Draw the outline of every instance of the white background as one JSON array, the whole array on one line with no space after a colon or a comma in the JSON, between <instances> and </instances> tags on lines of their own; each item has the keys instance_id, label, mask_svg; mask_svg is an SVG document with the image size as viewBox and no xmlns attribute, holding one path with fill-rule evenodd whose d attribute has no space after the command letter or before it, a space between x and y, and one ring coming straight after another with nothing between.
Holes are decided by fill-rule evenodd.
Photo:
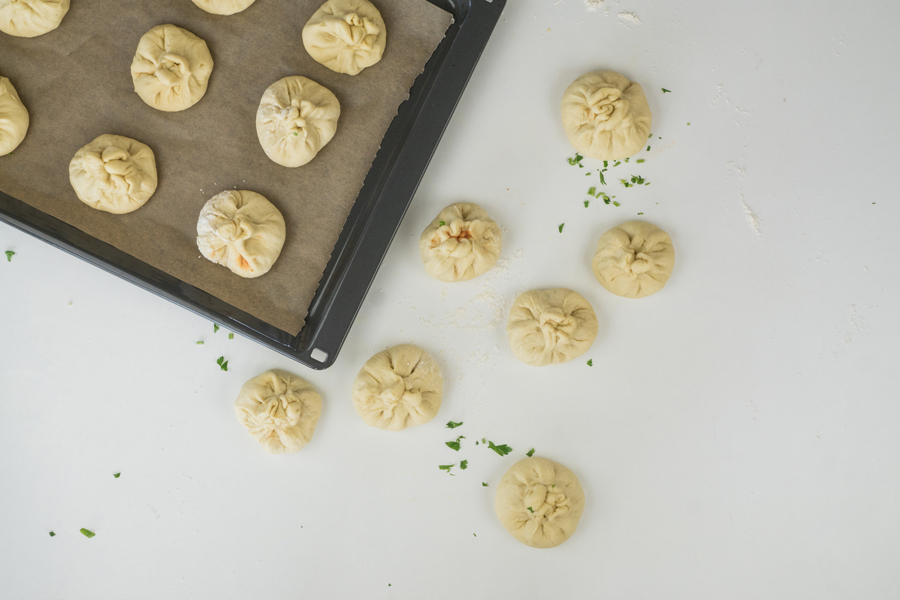
<instances>
[{"instance_id":1,"label":"white background","mask_svg":"<svg viewBox=\"0 0 900 600\"><path fill-rule=\"evenodd\" d=\"M895 2L610 2L590 13L582 0L510 0L335 367L317 373L227 331L2 224L0 249L18 253L0 266L0 592L2 598L388 598L883 599L900 597L900 516L897 223L900 8ZM587 188L600 182L565 162L571 154L557 112L562 91L576 76L599 67L617 70L644 85L653 114L652 150L615 173L643 175L652 185L628 190L609 182L622 207L584 203ZM521 545L500 526L492 510L495 483L530 448L573 469L585 487L588 505L576 534L558 549L538 550ZM412 342L433 352L445 373L444 403L435 421L399 434L367 428L351 407L350 384L365 359L389 345ZM590 300L601 321L601 334L587 355L564 365L532 369L510 355L505 336L506 310L516 294L531 288L570 286ZM324 395L323 413L312 443L297 455L270 456L237 424L231 404L244 381L274 366L308 378ZM504 226L503 265L470 283L442 284L427 277L418 257L417 235L444 205L462 200L479 202ZM674 275L663 291L642 301L617 298L598 285L588 264L599 234L639 213L671 234L678 254ZM505 459L471 442L482 435L515 448ZM450 477L437 466L467 458L470 469ZM458 434L469 436L458 455L443 444ZM452 433L443 426L450 419L466 423ZM214 362L222 354L230 361L227 374ZM640 24L616 15L634 11ZM746 211L758 216L758 235Z\"/></svg>"}]
</instances>

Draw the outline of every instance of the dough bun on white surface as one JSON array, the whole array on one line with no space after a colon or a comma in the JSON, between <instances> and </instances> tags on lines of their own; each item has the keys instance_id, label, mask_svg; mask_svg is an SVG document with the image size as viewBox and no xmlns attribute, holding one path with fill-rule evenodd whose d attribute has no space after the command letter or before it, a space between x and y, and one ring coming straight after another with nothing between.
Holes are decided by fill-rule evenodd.
<instances>
[{"instance_id":1,"label":"dough bun on white surface","mask_svg":"<svg viewBox=\"0 0 900 600\"><path fill-rule=\"evenodd\" d=\"M70 0L0 0L0 31L13 36L30 38L42 35L54 30L58 27L70 8Z\"/></svg>"},{"instance_id":2,"label":"dough bun on white surface","mask_svg":"<svg viewBox=\"0 0 900 600\"><path fill-rule=\"evenodd\" d=\"M386 26L379 11L369 0L327 0L313 15L302 30L303 44L312 58L335 72L352 75L356 75L364 69L373 65L381 60L386 44Z\"/></svg>"},{"instance_id":3,"label":"dough bun on white surface","mask_svg":"<svg viewBox=\"0 0 900 600\"><path fill-rule=\"evenodd\" d=\"M206 42L189 31L171 24L165 24L154 27L141 37L131 67L131 72L135 91L147 105L159 110L169 112L182 111L196 104L205 95L213 66L213 61Z\"/></svg>"},{"instance_id":4,"label":"dough bun on white surface","mask_svg":"<svg viewBox=\"0 0 900 600\"><path fill-rule=\"evenodd\" d=\"M446 282L466 281L485 273L497 262L501 251L502 233L496 222L491 219L483 208L473 203L455 203L444 208L422 233L419 244L421 257L427 273L433 278Z\"/></svg>"},{"instance_id":5,"label":"dough bun on white surface","mask_svg":"<svg viewBox=\"0 0 900 600\"><path fill-rule=\"evenodd\" d=\"M406 344L392 347L377 354L367 361L357 375L353 385L352 396L354 407L367 425L391 431L399 431L411 426L424 424L433 419L441 406L443 379L439 365L425 350L413 345Z\"/></svg>"},{"instance_id":6,"label":"dough bun on white surface","mask_svg":"<svg viewBox=\"0 0 900 600\"><path fill-rule=\"evenodd\" d=\"M649 106L641 86L612 71L594 71L579 77L567 88L563 96L561 107L562 122L567 138L577 151L586 156L602 160L617 160L632 156L644 148L651 130L652 118Z\"/></svg>"},{"instance_id":7,"label":"dough bun on white surface","mask_svg":"<svg viewBox=\"0 0 900 600\"><path fill-rule=\"evenodd\" d=\"M507 330L511 350L518 359L532 366L542 366L567 362L582 355L590 348L598 333L599 325L596 315L589 302L578 293L565 288L544 289L525 292L515 300L510 311Z\"/></svg>"},{"instance_id":8,"label":"dough bun on white surface","mask_svg":"<svg viewBox=\"0 0 900 600\"><path fill-rule=\"evenodd\" d=\"M245 278L255 278L263 275L270 270L279 256L285 242L286 228L283 215L270 201L256 192L244 190L228 190L213 196L204 206L200 214L197 227L197 245L202 255L211 261L229 268L234 273Z\"/></svg>"},{"instance_id":9,"label":"dough bun on white surface","mask_svg":"<svg viewBox=\"0 0 900 600\"><path fill-rule=\"evenodd\" d=\"M243 11L253 4L256 0L192 0L194 4L203 10L211 14L222 15L232 15Z\"/></svg>"},{"instance_id":10,"label":"dough bun on white surface","mask_svg":"<svg viewBox=\"0 0 900 600\"><path fill-rule=\"evenodd\" d=\"M147 202L157 189L157 171L154 153L148 146L136 140L119 135L103 134L78 150L69 165L70 182L79 200L95 209L116 214L124 214L137 210Z\"/></svg>"},{"instance_id":11,"label":"dough bun on white surface","mask_svg":"<svg viewBox=\"0 0 900 600\"><path fill-rule=\"evenodd\" d=\"M674 269L675 257L674 247L669 234L652 224L639 221L629 221L609 230L600 237L592 264L593 271L598 281L608 290L617 295L628 298L642 298L660 291L666 284Z\"/></svg>"},{"instance_id":12,"label":"dough bun on white surface","mask_svg":"<svg viewBox=\"0 0 900 600\"><path fill-rule=\"evenodd\" d=\"M266 452L273 454L298 452L310 442L321 413L322 399L318 392L304 379L282 370L273 369L249 380L242 387L233 407L238 420L260 444Z\"/></svg>"},{"instance_id":13,"label":"dough bun on white surface","mask_svg":"<svg viewBox=\"0 0 900 600\"><path fill-rule=\"evenodd\" d=\"M267 156L277 164L287 167L298 167L309 163L336 134L340 110L339 100L330 90L307 78L300 76L288 76L274 83L263 94L257 113L256 126L259 141Z\"/></svg>"},{"instance_id":14,"label":"dough bun on white surface","mask_svg":"<svg viewBox=\"0 0 900 600\"><path fill-rule=\"evenodd\" d=\"M7 78L0 76L0 158L12 152L19 146L26 136L29 125L29 114L11 81Z\"/></svg>"},{"instance_id":15,"label":"dough bun on white surface","mask_svg":"<svg viewBox=\"0 0 900 600\"><path fill-rule=\"evenodd\" d=\"M564 466L550 460L538 457L530 457L517 462L501 477L495 496L495 510L498 518L505 529L522 543L535 548L550 548L563 544L575 531L585 508L585 496L581 485L574 473Z\"/></svg>"}]
</instances>

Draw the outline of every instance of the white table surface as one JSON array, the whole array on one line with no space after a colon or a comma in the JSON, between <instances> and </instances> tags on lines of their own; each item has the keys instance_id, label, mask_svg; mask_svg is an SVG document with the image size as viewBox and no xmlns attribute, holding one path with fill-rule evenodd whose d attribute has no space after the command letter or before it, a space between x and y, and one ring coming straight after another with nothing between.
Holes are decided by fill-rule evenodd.
<instances>
[{"instance_id":1,"label":"white table surface","mask_svg":"<svg viewBox=\"0 0 900 600\"><path fill-rule=\"evenodd\" d=\"M900 9L896 3L666 2L611 0L592 13L582 0L510 0L334 368L317 373L223 329L5 225L0 225L0 250L15 250L12 263L0 262L0 590L2 598L455 598L876 599L900 597L900 506L897 267L898 177ZM592 178L565 162L573 153L561 130L557 109L562 92L576 76L597 68L616 69L644 85L654 115L652 150L616 173L644 175L652 186L628 189L609 182L622 206L582 205ZM530 448L573 469L584 485L588 503L576 535L559 548L536 551L514 540L495 519L492 497L502 474ZM445 375L444 403L436 420L400 434L367 428L351 407L350 385L358 369L374 352L398 343L417 343L437 356ZM558 286L574 288L591 301L601 321L601 333L588 354L563 366L530 368L511 356L504 333L508 305L523 290ZM231 406L242 382L273 366L307 377L325 397L313 443L296 455L270 456L237 423ZM479 202L504 226L503 267L469 283L442 284L427 277L418 257L417 236L442 206L461 199ZM672 234L677 253L676 272L662 293L640 301L614 297L595 281L588 262L601 232L640 213ZM515 448L503 458L471 442L483 436ZM437 465L468 459L469 469L449 477ZM460 433L468 437L458 455L443 444ZM230 361L227 373L215 364L222 354ZM452 432L443 427L451 419L465 424ZM616 15L634 11L640 24ZM758 216L758 234L746 213Z\"/></svg>"}]
</instances>

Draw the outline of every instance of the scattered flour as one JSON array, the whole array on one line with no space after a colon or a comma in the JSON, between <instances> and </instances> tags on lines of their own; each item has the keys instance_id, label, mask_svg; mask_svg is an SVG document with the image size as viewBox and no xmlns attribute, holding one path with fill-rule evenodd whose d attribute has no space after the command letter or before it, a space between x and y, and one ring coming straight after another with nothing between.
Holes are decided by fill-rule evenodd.
<instances>
[{"instance_id":1,"label":"scattered flour","mask_svg":"<svg viewBox=\"0 0 900 600\"><path fill-rule=\"evenodd\" d=\"M603 4L605 0L584 0L585 6L587 10L593 12L598 10Z\"/></svg>"},{"instance_id":2,"label":"scattered flour","mask_svg":"<svg viewBox=\"0 0 900 600\"><path fill-rule=\"evenodd\" d=\"M641 22L637 14L633 12L621 12L616 16L623 21L627 21L636 24L640 24Z\"/></svg>"},{"instance_id":3,"label":"scattered flour","mask_svg":"<svg viewBox=\"0 0 900 600\"><path fill-rule=\"evenodd\" d=\"M758 217L746 203L743 198L743 194L741 194L741 204L747 221L749 226L753 229L758 237L761 237L760 222Z\"/></svg>"}]
</instances>

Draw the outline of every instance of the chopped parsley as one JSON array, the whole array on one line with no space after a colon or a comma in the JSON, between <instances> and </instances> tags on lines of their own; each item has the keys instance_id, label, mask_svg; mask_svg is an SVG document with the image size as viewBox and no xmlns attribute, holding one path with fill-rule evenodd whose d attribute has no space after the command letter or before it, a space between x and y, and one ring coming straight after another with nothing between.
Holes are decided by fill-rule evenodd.
<instances>
[{"instance_id":1,"label":"chopped parsley","mask_svg":"<svg viewBox=\"0 0 900 600\"><path fill-rule=\"evenodd\" d=\"M121 472L118 472L113 474L114 478L119 478L121 474Z\"/></svg>"},{"instance_id":2,"label":"chopped parsley","mask_svg":"<svg viewBox=\"0 0 900 600\"><path fill-rule=\"evenodd\" d=\"M562 233L565 223L563 223L558 226L558 228L560 233Z\"/></svg>"},{"instance_id":3,"label":"chopped parsley","mask_svg":"<svg viewBox=\"0 0 900 600\"><path fill-rule=\"evenodd\" d=\"M596 187L592 186L593 187L590 187L587 193L592 196L594 196L596 192Z\"/></svg>"},{"instance_id":4,"label":"chopped parsley","mask_svg":"<svg viewBox=\"0 0 900 600\"><path fill-rule=\"evenodd\" d=\"M477 536L474 532L473 535L474 537L478 537Z\"/></svg>"},{"instance_id":5,"label":"chopped parsley","mask_svg":"<svg viewBox=\"0 0 900 600\"><path fill-rule=\"evenodd\" d=\"M574 158L568 158L567 160L569 165L572 166L578 165L579 167L583 168L583 165L580 164L584 157L578 153L577 152Z\"/></svg>"},{"instance_id":6,"label":"chopped parsley","mask_svg":"<svg viewBox=\"0 0 900 600\"><path fill-rule=\"evenodd\" d=\"M218 331L220 328L218 324L214 323L214 333L218 332Z\"/></svg>"},{"instance_id":7,"label":"chopped parsley","mask_svg":"<svg viewBox=\"0 0 900 600\"><path fill-rule=\"evenodd\" d=\"M202 345L206 342L202 341L198 341L197 340L196 345Z\"/></svg>"},{"instance_id":8,"label":"chopped parsley","mask_svg":"<svg viewBox=\"0 0 900 600\"><path fill-rule=\"evenodd\" d=\"M294 137L295 136L298 136L298 132L293 132Z\"/></svg>"},{"instance_id":9,"label":"chopped parsley","mask_svg":"<svg viewBox=\"0 0 900 600\"><path fill-rule=\"evenodd\" d=\"M617 207L621 206L619 202L615 201L613 201L612 204Z\"/></svg>"},{"instance_id":10,"label":"chopped parsley","mask_svg":"<svg viewBox=\"0 0 900 600\"><path fill-rule=\"evenodd\" d=\"M645 185L645 181L643 177L639 176L632 175L631 178L631 183L635 184L636 185Z\"/></svg>"},{"instance_id":11,"label":"chopped parsley","mask_svg":"<svg viewBox=\"0 0 900 600\"><path fill-rule=\"evenodd\" d=\"M584 203L584 207L588 207L590 202L589 200L585 200Z\"/></svg>"},{"instance_id":12,"label":"chopped parsley","mask_svg":"<svg viewBox=\"0 0 900 600\"><path fill-rule=\"evenodd\" d=\"M605 179L603 174L603 170L599 170L601 171L598 171L599 177L602 184L602 185L606 185Z\"/></svg>"},{"instance_id":13,"label":"chopped parsley","mask_svg":"<svg viewBox=\"0 0 900 600\"><path fill-rule=\"evenodd\" d=\"M447 473L452 475L453 474L449 472L454 465L455 467L455 462L454 464L446 465L439 465L439 469L442 470L446 471Z\"/></svg>"},{"instance_id":14,"label":"chopped parsley","mask_svg":"<svg viewBox=\"0 0 900 600\"><path fill-rule=\"evenodd\" d=\"M513 449L507 445L504 444L500 445L495 445L491 440L488 443L490 449L493 450L501 456L505 456L509 454Z\"/></svg>"},{"instance_id":15,"label":"chopped parsley","mask_svg":"<svg viewBox=\"0 0 900 600\"><path fill-rule=\"evenodd\" d=\"M690 126L692 124L689 122L688 121L687 126Z\"/></svg>"},{"instance_id":16,"label":"chopped parsley","mask_svg":"<svg viewBox=\"0 0 900 600\"><path fill-rule=\"evenodd\" d=\"M621 161L618 161L618 160L614 162L613 167L616 167L620 165L621 163Z\"/></svg>"},{"instance_id":17,"label":"chopped parsley","mask_svg":"<svg viewBox=\"0 0 900 600\"><path fill-rule=\"evenodd\" d=\"M467 469L468 461L466 460L462 460L460 463L460 469L464 470Z\"/></svg>"},{"instance_id":18,"label":"chopped parsley","mask_svg":"<svg viewBox=\"0 0 900 600\"><path fill-rule=\"evenodd\" d=\"M88 538L93 538L96 534L88 529L82 528L81 527L80 531L82 534Z\"/></svg>"},{"instance_id":19,"label":"chopped parsley","mask_svg":"<svg viewBox=\"0 0 900 600\"><path fill-rule=\"evenodd\" d=\"M652 138L652 132L650 132L648 136L648 139Z\"/></svg>"},{"instance_id":20,"label":"chopped parsley","mask_svg":"<svg viewBox=\"0 0 900 600\"><path fill-rule=\"evenodd\" d=\"M55 532L51 531L50 530L49 535L50 537L54 537L56 535Z\"/></svg>"},{"instance_id":21,"label":"chopped parsley","mask_svg":"<svg viewBox=\"0 0 900 600\"><path fill-rule=\"evenodd\" d=\"M624 161L626 163L628 163L630 160L630 158L625 158Z\"/></svg>"},{"instance_id":22,"label":"chopped parsley","mask_svg":"<svg viewBox=\"0 0 900 600\"><path fill-rule=\"evenodd\" d=\"M603 166L604 168L608 167L608 161L604 160L603 162Z\"/></svg>"},{"instance_id":23,"label":"chopped parsley","mask_svg":"<svg viewBox=\"0 0 900 600\"><path fill-rule=\"evenodd\" d=\"M217 363L222 371L227 371L228 369L228 361L224 359L223 355L222 357L217 358Z\"/></svg>"},{"instance_id":24,"label":"chopped parsley","mask_svg":"<svg viewBox=\"0 0 900 600\"><path fill-rule=\"evenodd\" d=\"M532 508L532 507L528 506L530 507L526 507L528 508L526 509L532 513L534 512Z\"/></svg>"},{"instance_id":25,"label":"chopped parsley","mask_svg":"<svg viewBox=\"0 0 900 600\"><path fill-rule=\"evenodd\" d=\"M16 253L13 251L9 250L4 252L7 258L8 262L11 262L12 258Z\"/></svg>"},{"instance_id":26,"label":"chopped parsley","mask_svg":"<svg viewBox=\"0 0 900 600\"><path fill-rule=\"evenodd\" d=\"M648 151L649 152L651 148L650 144L649 146L648 144L646 151Z\"/></svg>"},{"instance_id":27,"label":"chopped parsley","mask_svg":"<svg viewBox=\"0 0 900 600\"><path fill-rule=\"evenodd\" d=\"M636 160L636 163L644 163L645 161L645 159L640 159Z\"/></svg>"},{"instance_id":28,"label":"chopped parsley","mask_svg":"<svg viewBox=\"0 0 900 600\"><path fill-rule=\"evenodd\" d=\"M661 88L663 93L670 93L671 91L667 89L663 88Z\"/></svg>"},{"instance_id":29,"label":"chopped parsley","mask_svg":"<svg viewBox=\"0 0 900 600\"><path fill-rule=\"evenodd\" d=\"M640 216L641 216L645 214L642 212L638 212L640 213L636 213Z\"/></svg>"},{"instance_id":30,"label":"chopped parsley","mask_svg":"<svg viewBox=\"0 0 900 600\"><path fill-rule=\"evenodd\" d=\"M441 226L441 227L446 225L446 222L444 220L440 220L439 222L439 226Z\"/></svg>"},{"instance_id":31,"label":"chopped parsley","mask_svg":"<svg viewBox=\"0 0 900 600\"><path fill-rule=\"evenodd\" d=\"M484 487L488 487L488 483L486 482L482 482L482 486Z\"/></svg>"},{"instance_id":32,"label":"chopped parsley","mask_svg":"<svg viewBox=\"0 0 900 600\"><path fill-rule=\"evenodd\" d=\"M633 187L633 185L631 183L624 179L620 179L620 183L626 188Z\"/></svg>"},{"instance_id":33,"label":"chopped parsley","mask_svg":"<svg viewBox=\"0 0 900 600\"><path fill-rule=\"evenodd\" d=\"M526 453L526 456L531 457L532 457L535 452L535 449L533 448Z\"/></svg>"},{"instance_id":34,"label":"chopped parsley","mask_svg":"<svg viewBox=\"0 0 900 600\"><path fill-rule=\"evenodd\" d=\"M448 428L452 429L460 426L463 425L463 422L457 422L449 421L446 426Z\"/></svg>"},{"instance_id":35,"label":"chopped parsley","mask_svg":"<svg viewBox=\"0 0 900 600\"><path fill-rule=\"evenodd\" d=\"M234 339L234 335L233 333L229 333L229 339Z\"/></svg>"},{"instance_id":36,"label":"chopped parsley","mask_svg":"<svg viewBox=\"0 0 900 600\"><path fill-rule=\"evenodd\" d=\"M454 441L445 442L446 445L452 449L456 451L460 451L460 441L461 439L465 439L465 436L460 436Z\"/></svg>"},{"instance_id":37,"label":"chopped parsley","mask_svg":"<svg viewBox=\"0 0 900 600\"><path fill-rule=\"evenodd\" d=\"M587 364L587 366L591 367L593 366L593 362L592 359L589 359L586 364Z\"/></svg>"}]
</instances>

